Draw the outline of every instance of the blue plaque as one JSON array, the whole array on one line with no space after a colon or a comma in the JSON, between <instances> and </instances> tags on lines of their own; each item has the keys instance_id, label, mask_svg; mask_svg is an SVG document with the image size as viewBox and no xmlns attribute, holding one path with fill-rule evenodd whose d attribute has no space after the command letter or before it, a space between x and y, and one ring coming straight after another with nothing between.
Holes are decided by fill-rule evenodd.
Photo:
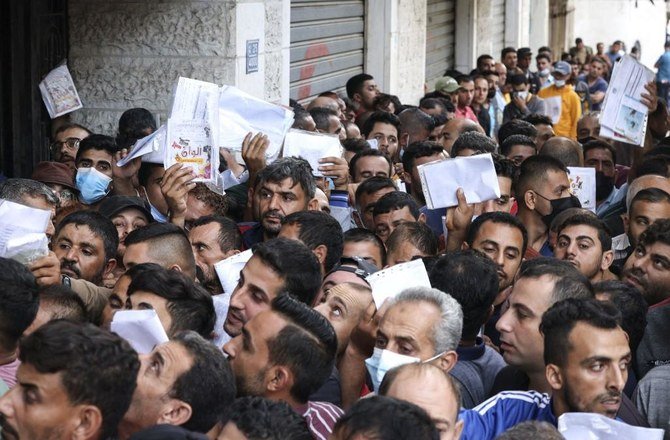
<instances>
[{"instance_id":1,"label":"blue plaque","mask_svg":"<svg viewBox=\"0 0 670 440\"><path fill-rule=\"evenodd\" d=\"M259 39L253 40L247 40L246 45L246 74L258 72L259 67L258 63L259 43Z\"/></svg>"}]
</instances>

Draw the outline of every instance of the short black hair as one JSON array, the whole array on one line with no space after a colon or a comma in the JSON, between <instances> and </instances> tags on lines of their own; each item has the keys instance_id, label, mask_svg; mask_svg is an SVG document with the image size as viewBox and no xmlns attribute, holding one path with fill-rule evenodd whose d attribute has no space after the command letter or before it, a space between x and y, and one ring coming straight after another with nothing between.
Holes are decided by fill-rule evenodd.
<instances>
[{"instance_id":1,"label":"short black hair","mask_svg":"<svg viewBox=\"0 0 670 440\"><path fill-rule=\"evenodd\" d=\"M49 321L59 319L66 319L75 322L79 322L83 323L88 321L87 310L84 302L81 297L68 287L61 285L51 285L39 291L39 304L40 308L44 308L49 314Z\"/></svg>"},{"instance_id":2,"label":"short black hair","mask_svg":"<svg viewBox=\"0 0 670 440\"><path fill-rule=\"evenodd\" d=\"M390 254L402 244L406 242L410 243L420 251L427 255L436 255L438 251L438 240L431 228L424 223L419 222L413 223L404 223L400 225L391 233L386 242L387 250L387 254Z\"/></svg>"},{"instance_id":3,"label":"short black hair","mask_svg":"<svg viewBox=\"0 0 670 440\"><path fill-rule=\"evenodd\" d=\"M593 215L587 214L577 214L569 217L559 224L556 232L559 236L564 229L569 226L581 225L593 227L597 231L598 239L601 245L601 250L604 252L611 250L612 246L612 238L610 230L602 220Z\"/></svg>"},{"instance_id":4,"label":"short black hair","mask_svg":"<svg viewBox=\"0 0 670 440\"><path fill-rule=\"evenodd\" d=\"M592 286L596 294L602 294L607 296L607 300L616 306L622 317L621 325L623 329L629 335L629 343L632 352L636 352L646 329L648 305L644 297L638 289L624 282L617 280L609 280L596 283Z\"/></svg>"},{"instance_id":5,"label":"short black hair","mask_svg":"<svg viewBox=\"0 0 670 440\"><path fill-rule=\"evenodd\" d=\"M281 237L279 237L257 244L253 248L253 255L261 259L266 266L284 279L283 290L290 295L303 303L311 305L319 290L321 283L321 267L316 257L308 247L297 241Z\"/></svg>"},{"instance_id":6,"label":"short black hair","mask_svg":"<svg viewBox=\"0 0 670 440\"><path fill-rule=\"evenodd\" d=\"M469 226L465 241L471 248L482 226L488 221L498 224L503 224L517 229L521 232L523 239L521 251L521 255L525 254L528 242L528 235L525 226L518 217L505 212L487 212L476 217Z\"/></svg>"},{"instance_id":7,"label":"short black hair","mask_svg":"<svg viewBox=\"0 0 670 440\"><path fill-rule=\"evenodd\" d=\"M446 112L445 100L444 98L432 97L424 97L419 101L419 108L434 109L438 107L442 107Z\"/></svg>"},{"instance_id":8,"label":"short black hair","mask_svg":"<svg viewBox=\"0 0 670 440\"><path fill-rule=\"evenodd\" d=\"M294 121L291 128L295 128L305 130L308 128L306 124L309 119L313 119L310 113L301 106L294 107Z\"/></svg>"},{"instance_id":9,"label":"short black hair","mask_svg":"<svg viewBox=\"0 0 670 440\"><path fill-rule=\"evenodd\" d=\"M534 126L541 125L547 125L553 127L553 122L551 118L545 115L537 113L532 113L523 118L524 121L528 122Z\"/></svg>"},{"instance_id":10,"label":"short black hair","mask_svg":"<svg viewBox=\"0 0 670 440\"><path fill-rule=\"evenodd\" d=\"M670 246L670 219L658 219L651 224L640 236L638 240L638 246L648 246L657 242Z\"/></svg>"},{"instance_id":11,"label":"short black hair","mask_svg":"<svg viewBox=\"0 0 670 440\"><path fill-rule=\"evenodd\" d=\"M524 120L518 119L513 119L504 123L500 127L497 135L499 144L503 144L508 137L515 134L521 134L529 137L533 139L537 137L538 133L537 128L532 124Z\"/></svg>"},{"instance_id":12,"label":"short black hair","mask_svg":"<svg viewBox=\"0 0 670 440\"><path fill-rule=\"evenodd\" d=\"M613 164L617 163L616 153L616 149L611 145L607 142L597 139L586 142L582 146L583 154L586 158L586 153L591 150L596 149L603 149L607 151L611 154L612 158Z\"/></svg>"},{"instance_id":13,"label":"short black hair","mask_svg":"<svg viewBox=\"0 0 670 440\"><path fill-rule=\"evenodd\" d=\"M426 440L439 440L439 434L433 422L425 410L409 402L382 396L375 396L358 400L338 421L333 429L333 433L342 434L342 438L349 439L357 438L358 435L376 439L391 440L421 439Z\"/></svg>"},{"instance_id":14,"label":"short black hair","mask_svg":"<svg viewBox=\"0 0 670 440\"><path fill-rule=\"evenodd\" d=\"M500 146L500 155L508 156L513 146L518 145L527 146L532 148L537 152L537 145L533 139L524 135L516 134L508 137L505 140Z\"/></svg>"},{"instance_id":15,"label":"short black hair","mask_svg":"<svg viewBox=\"0 0 670 440\"><path fill-rule=\"evenodd\" d=\"M474 340L488 318L494 301L499 292L499 282L496 264L489 258L475 250L470 249L462 251L449 252L439 258L431 270L429 276L431 286L451 295L461 305L463 312L463 319L462 340Z\"/></svg>"},{"instance_id":16,"label":"short black hair","mask_svg":"<svg viewBox=\"0 0 670 440\"><path fill-rule=\"evenodd\" d=\"M29 365L42 374L59 374L61 383L71 404L89 404L98 408L102 415L102 421L99 438L114 438L117 427L130 405L136 386L136 380L140 365L138 355L125 340L113 333L101 329L91 324L81 324L63 320L56 320L45 324L30 335L22 339L19 345L19 359L25 365Z\"/></svg>"},{"instance_id":17,"label":"short black hair","mask_svg":"<svg viewBox=\"0 0 670 440\"><path fill-rule=\"evenodd\" d=\"M279 183L288 178L292 179L293 185L299 184L306 196L307 200L311 199L315 196L316 186L314 178L312 174L313 171L308 161L302 158L290 157L284 157L276 160L261 170L257 175L253 186L258 188L266 182L275 183Z\"/></svg>"},{"instance_id":18,"label":"short black hair","mask_svg":"<svg viewBox=\"0 0 670 440\"><path fill-rule=\"evenodd\" d=\"M551 63L551 57L545 53L544 53L543 49L549 49L545 47L541 48L540 47L538 55L535 57L536 61L539 61L541 59L545 59L549 62Z\"/></svg>"},{"instance_id":19,"label":"short black hair","mask_svg":"<svg viewBox=\"0 0 670 440\"><path fill-rule=\"evenodd\" d=\"M524 261L521 265L516 279L529 278L536 279L546 275L552 277L555 283L550 301L552 304L568 298L593 298L593 294L592 287L588 279L582 274L571 264L566 261L548 257L541 257Z\"/></svg>"},{"instance_id":20,"label":"short black hair","mask_svg":"<svg viewBox=\"0 0 670 440\"><path fill-rule=\"evenodd\" d=\"M181 331L192 330L207 339L211 338L216 318L212 297L206 290L180 272L157 267L150 271L142 271L132 278L127 293L129 298L137 291L149 292L167 300L167 309L172 320L171 328L165 330L168 335L172 336Z\"/></svg>"},{"instance_id":21,"label":"short black hair","mask_svg":"<svg viewBox=\"0 0 670 440\"><path fill-rule=\"evenodd\" d=\"M329 121L330 117L337 117L337 113L329 108L320 107L316 107L309 110L309 112L313 119L315 123L316 129L322 131L327 132L329 128Z\"/></svg>"},{"instance_id":22,"label":"short black hair","mask_svg":"<svg viewBox=\"0 0 670 440\"><path fill-rule=\"evenodd\" d=\"M300 302L288 295L280 295L272 300L271 307L273 311L281 315L289 322L272 340L268 341L269 356L268 365L287 365L296 377L290 392L291 396L300 403L306 403L310 395L322 386L330 375L334 366L335 357L337 350L337 339L334 328L325 317L305 303Z\"/></svg>"},{"instance_id":23,"label":"short black hair","mask_svg":"<svg viewBox=\"0 0 670 440\"><path fill-rule=\"evenodd\" d=\"M141 243L147 243L149 257L155 260L163 266L168 267L177 263L186 274L195 276L195 261L192 249L186 233L179 227L174 224L155 222L143 227L135 230L128 234L124 242L126 247Z\"/></svg>"},{"instance_id":24,"label":"short black hair","mask_svg":"<svg viewBox=\"0 0 670 440\"><path fill-rule=\"evenodd\" d=\"M153 171L159 168L164 170L163 164L158 164L147 162L142 162L138 171L138 183L145 187L147 186L149 177Z\"/></svg>"},{"instance_id":25,"label":"short black hair","mask_svg":"<svg viewBox=\"0 0 670 440\"><path fill-rule=\"evenodd\" d=\"M512 86L517 85L528 84L529 80L528 79L525 75L521 73L516 73L518 74L513 74L508 77L508 81Z\"/></svg>"},{"instance_id":26,"label":"short black hair","mask_svg":"<svg viewBox=\"0 0 670 440\"><path fill-rule=\"evenodd\" d=\"M483 65L484 61L488 60L492 60L494 59L491 55L487 54L483 54L479 56L478 57L476 61L477 68L479 71L482 65Z\"/></svg>"},{"instance_id":27,"label":"short black hair","mask_svg":"<svg viewBox=\"0 0 670 440\"><path fill-rule=\"evenodd\" d=\"M476 154L494 153L497 147L496 143L492 139L485 135L476 131L471 131L469 132L464 132L458 136L452 146L451 153L452 157L456 157L461 150L469 149L474 150Z\"/></svg>"},{"instance_id":28,"label":"short black hair","mask_svg":"<svg viewBox=\"0 0 670 440\"><path fill-rule=\"evenodd\" d=\"M176 379L169 393L170 397L186 402L192 407L192 413L190 419L181 426L189 430L205 433L211 430L217 423L222 414L227 413L234 402L236 394L235 377L226 356L220 349L197 333L193 331L183 331L175 335L171 340L180 344L194 360L190 368Z\"/></svg>"},{"instance_id":29,"label":"short black hair","mask_svg":"<svg viewBox=\"0 0 670 440\"><path fill-rule=\"evenodd\" d=\"M404 133L415 133L421 130L427 131L429 134L435 127L435 122L432 116L426 113L417 107L412 108L407 108L401 112L400 112L398 116L401 123L400 130Z\"/></svg>"},{"instance_id":30,"label":"short black hair","mask_svg":"<svg viewBox=\"0 0 670 440\"><path fill-rule=\"evenodd\" d=\"M614 306L606 302L598 301L592 298L568 298L553 304L543 315L539 330L544 334L544 359L546 365L553 364L561 367L565 365L572 346L569 339L570 333L578 322L583 322L593 327L601 329L614 329L620 326L621 316Z\"/></svg>"},{"instance_id":31,"label":"short black hair","mask_svg":"<svg viewBox=\"0 0 670 440\"><path fill-rule=\"evenodd\" d=\"M373 216L375 216L388 213L395 210L400 210L407 207L415 220L418 220L420 213L418 205L412 196L405 192L399 191L393 191L382 196L375 205L373 212Z\"/></svg>"},{"instance_id":32,"label":"short black hair","mask_svg":"<svg viewBox=\"0 0 670 440\"><path fill-rule=\"evenodd\" d=\"M248 439L279 440L313 440L305 419L296 412L284 401L275 401L257 396L246 396L236 399L231 408L228 419L222 422L232 422Z\"/></svg>"},{"instance_id":33,"label":"short black hair","mask_svg":"<svg viewBox=\"0 0 670 440\"><path fill-rule=\"evenodd\" d=\"M538 154L539 155L552 157L559 160L566 166L579 167L581 164L582 159L580 155L580 144L571 139L556 136L546 140Z\"/></svg>"},{"instance_id":34,"label":"short black hair","mask_svg":"<svg viewBox=\"0 0 670 440\"><path fill-rule=\"evenodd\" d=\"M523 195L527 190L536 188L539 183L547 178L547 174L551 171L556 172L563 172L568 173L567 167L559 160L550 156L536 155L527 158L521 165L516 187L514 189L518 200L523 204Z\"/></svg>"},{"instance_id":35,"label":"short black hair","mask_svg":"<svg viewBox=\"0 0 670 440\"><path fill-rule=\"evenodd\" d=\"M506 47L502 49L501 54L501 60L503 60L508 53L517 53L517 50L513 47Z\"/></svg>"},{"instance_id":36,"label":"short black hair","mask_svg":"<svg viewBox=\"0 0 670 440\"><path fill-rule=\"evenodd\" d=\"M349 163L349 173L352 179L356 180L356 166L359 160L364 157L382 157L387 161L389 169L388 172L388 177L392 176L393 166L392 162L389 156L380 150L370 148L368 144L368 147L356 153L351 159Z\"/></svg>"},{"instance_id":37,"label":"short black hair","mask_svg":"<svg viewBox=\"0 0 670 440\"><path fill-rule=\"evenodd\" d=\"M514 184L518 178L518 174L519 170L513 161L502 155L494 153L492 156L495 170L498 177L506 177L512 179L512 188L514 188Z\"/></svg>"},{"instance_id":38,"label":"short black hair","mask_svg":"<svg viewBox=\"0 0 670 440\"><path fill-rule=\"evenodd\" d=\"M118 147L114 138L105 135L97 134L91 134L91 135L81 140L79 144L79 148L76 155L75 162L78 162L84 152L92 149L99 150L103 150L113 157L118 150Z\"/></svg>"},{"instance_id":39,"label":"short black hair","mask_svg":"<svg viewBox=\"0 0 670 440\"><path fill-rule=\"evenodd\" d=\"M242 250L243 246L243 241L241 233L236 223L232 220L226 217L215 215L210 216L205 216L198 219L191 224L191 231L197 227L207 225L211 223L217 223L219 227L218 240L219 248L224 253L234 249L238 250Z\"/></svg>"},{"instance_id":40,"label":"short black hair","mask_svg":"<svg viewBox=\"0 0 670 440\"><path fill-rule=\"evenodd\" d=\"M411 173L413 167L416 159L423 157L429 157L434 155L443 153L443 146L437 142L429 141L416 141L407 146L404 151L402 158L402 162L404 171Z\"/></svg>"},{"instance_id":41,"label":"short black hair","mask_svg":"<svg viewBox=\"0 0 670 440\"><path fill-rule=\"evenodd\" d=\"M318 211L299 211L288 215L282 221L282 225L286 224L290 225L295 224L299 225L299 240L312 250L319 246L323 245L327 248L327 252L324 264L325 273L329 272L338 261L342 255L343 245L343 233L341 225L330 215L324 212Z\"/></svg>"},{"instance_id":42,"label":"short black hair","mask_svg":"<svg viewBox=\"0 0 670 440\"><path fill-rule=\"evenodd\" d=\"M455 77L455 79L460 87L461 83L472 82L475 80L470 75L464 74L462 74Z\"/></svg>"},{"instance_id":43,"label":"short black hair","mask_svg":"<svg viewBox=\"0 0 670 440\"><path fill-rule=\"evenodd\" d=\"M149 110L142 108L134 108L124 111L119 120L118 131L116 138L116 143L119 149L128 148L134 144L137 140L146 136L157 129L155 119Z\"/></svg>"},{"instance_id":44,"label":"short black hair","mask_svg":"<svg viewBox=\"0 0 670 440\"><path fill-rule=\"evenodd\" d=\"M370 145L366 140L358 138L349 138L342 141L342 146L346 152L359 153L365 150L370 149ZM356 124L350 121L345 121L345 130L347 124L351 124L355 125Z\"/></svg>"},{"instance_id":45,"label":"short black hair","mask_svg":"<svg viewBox=\"0 0 670 440\"><path fill-rule=\"evenodd\" d=\"M367 138L372 131L376 123L382 123L394 126L398 132L399 135L400 131L400 122L399 118L395 115L387 112L381 111L375 111L370 114L361 128L361 133L363 137Z\"/></svg>"},{"instance_id":46,"label":"short black hair","mask_svg":"<svg viewBox=\"0 0 670 440\"><path fill-rule=\"evenodd\" d=\"M344 244L351 242L355 243L360 242L370 242L379 249L382 260L380 263L384 266L386 261L386 248L382 240L373 232L367 229L363 228L351 228L344 233Z\"/></svg>"},{"instance_id":47,"label":"short black hair","mask_svg":"<svg viewBox=\"0 0 670 440\"><path fill-rule=\"evenodd\" d=\"M360 93L366 81L375 79L370 74L361 73L353 76L347 80L346 85L347 98L353 99L356 93Z\"/></svg>"},{"instance_id":48,"label":"short black hair","mask_svg":"<svg viewBox=\"0 0 670 440\"><path fill-rule=\"evenodd\" d=\"M27 267L12 259L0 257L0 347L9 352L14 351L21 336L34 320L38 310L38 290L35 278Z\"/></svg>"},{"instance_id":49,"label":"short black hair","mask_svg":"<svg viewBox=\"0 0 670 440\"><path fill-rule=\"evenodd\" d=\"M392 188L393 190L397 190L396 185L392 179L387 177L373 176L360 184L356 190L355 197L357 206L362 195L368 195L376 192L382 189L387 188Z\"/></svg>"},{"instance_id":50,"label":"short black hair","mask_svg":"<svg viewBox=\"0 0 670 440\"><path fill-rule=\"evenodd\" d=\"M93 234L99 237L103 241L104 261L106 263L116 256L119 243L119 238L117 230L111 220L96 211L88 210L82 210L70 213L60 221L55 231L54 238L58 237L63 228L71 223L77 226L87 226Z\"/></svg>"},{"instance_id":51,"label":"short black hair","mask_svg":"<svg viewBox=\"0 0 670 440\"><path fill-rule=\"evenodd\" d=\"M374 109L383 111L384 108L388 107L389 104L393 104L395 110L394 114L398 114L402 109L402 104L397 96L384 93L380 93L373 99L373 107Z\"/></svg>"},{"instance_id":52,"label":"short black hair","mask_svg":"<svg viewBox=\"0 0 670 440\"><path fill-rule=\"evenodd\" d=\"M629 216L633 212L633 208L636 202L643 201L651 203L670 203L670 194L660 188L647 188L640 191L634 196L630 204L628 211Z\"/></svg>"}]
</instances>

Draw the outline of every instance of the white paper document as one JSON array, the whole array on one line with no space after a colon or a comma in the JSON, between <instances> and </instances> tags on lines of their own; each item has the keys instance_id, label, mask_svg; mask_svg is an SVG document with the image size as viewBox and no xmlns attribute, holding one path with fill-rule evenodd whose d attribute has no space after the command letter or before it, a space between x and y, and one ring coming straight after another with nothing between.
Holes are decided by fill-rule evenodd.
<instances>
[{"instance_id":1,"label":"white paper document","mask_svg":"<svg viewBox=\"0 0 670 440\"><path fill-rule=\"evenodd\" d=\"M457 188L462 188L465 192L465 196L468 203L475 203L500 198L500 189L491 154L481 154L468 157L461 157L419 165L418 170L428 209L435 209L459 205L456 195Z\"/></svg>"},{"instance_id":2,"label":"white paper document","mask_svg":"<svg viewBox=\"0 0 670 440\"><path fill-rule=\"evenodd\" d=\"M255 134L259 132L267 135L270 143L265 157L271 162L278 157L284 139L294 120L294 115L292 111L283 107L261 100L232 86L222 86L219 95L219 121L220 145L233 151L240 151L245 137L249 132Z\"/></svg>"},{"instance_id":3,"label":"white paper document","mask_svg":"<svg viewBox=\"0 0 670 440\"><path fill-rule=\"evenodd\" d=\"M342 149L338 135L317 133L294 129L290 129L286 136L284 143L283 157L291 157L289 156L301 157L309 162L314 176L321 177L324 175L318 169L320 164L318 160L327 157L342 157Z\"/></svg>"},{"instance_id":4,"label":"white paper document","mask_svg":"<svg viewBox=\"0 0 670 440\"><path fill-rule=\"evenodd\" d=\"M76 110L82 108L83 106L66 63L63 64L50 71L39 84L39 89L48 112L51 119L58 117Z\"/></svg>"},{"instance_id":5,"label":"white paper document","mask_svg":"<svg viewBox=\"0 0 670 440\"><path fill-rule=\"evenodd\" d=\"M217 101L218 102L219 87L217 84L196 80L189 78L179 77L177 85L173 97L170 118L177 120L190 120L201 119L208 120L213 126L216 122L218 117Z\"/></svg>"},{"instance_id":6,"label":"white paper document","mask_svg":"<svg viewBox=\"0 0 670 440\"><path fill-rule=\"evenodd\" d=\"M219 262L214 265L215 270L219 278L225 294L230 296L237 285L239 280L241 271L253 254L252 250L250 249L232 256Z\"/></svg>"},{"instance_id":7,"label":"white paper document","mask_svg":"<svg viewBox=\"0 0 670 440\"><path fill-rule=\"evenodd\" d=\"M596 209L596 187L595 168L585 167L568 167L569 175L568 175L571 187L571 193L579 199L582 207L590 210L595 213Z\"/></svg>"},{"instance_id":8,"label":"white paper document","mask_svg":"<svg viewBox=\"0 0 670 440\"><path fill-rule=\"evenodd\" d=\"M600 119L601 128L600 136L637 145L643 146L647 127L648 107L641 102L641 94L646 93L645 84L654 81L655 73L630 56L625 54L614 66L609 85L604 98Z\"/></svg>"},{"instance_id":9,"label":"white paper document","mask_svg":"<svg viewBox=\"0 0 670 440\"><path fill-rule=\"evenodd\" d=\"M48 254L48 240L45 232L52 215L51 211L33 208L12 202L0 199L0 257L10 258L25 264L32 262Z\"/></svg>"},{"instance_id":10,"label":"white paper document","mask_svg":"<svg viewBox=\"0 0 670 440\"><path fill-rule=\"evenodd\" d=\"M565 413L558 418L558 431L564 436L566 440L617 440L621 439L630 440L662 440L664 436L664 430L660 429L646 428L633 426L607 417L596 413Z\"/></svg>"},{"instance_id":11,"label":"white paper document","mask_svg":"<svg viewBox=\"0 0 670 440\"><path fill-rule=\"evenodd\" d=\"M120 310L115 313L111 325L111 331L116 333L120 336L128 341L133 348L140 354L146 354L151 352L155 346L167 342L169 339L161 323L155 310Z\"/></svg>"},{"instance_id":12,"label":"white paper document","mask_svg":"<svg viewBox=\"0 0 670 440\"><path fill-rule=\"evenodd\" d=\"M117 162L117 166L122 167L137 157L143 157L142 161L145 161L145 156L162 151L164 151L164 147L166 131L166 126L164 125L149 135L137 140L127 155ZM159 163L163 164L163 156L161 153Z\"/></svg>"},{"instance_id":13,"label":"white paper document","mask_svg":"<svg viewBox=\"0 0 670 440\"><path fill-rule=\"evenodd\" d=\"M413 287L431 287L428 275L424 263L420 258L412 261L398 264L389 268L374 273L365 278L371 286L374 301L378 311L386 299L395 297L404 290Z\"/></svg>"}]
</instances>

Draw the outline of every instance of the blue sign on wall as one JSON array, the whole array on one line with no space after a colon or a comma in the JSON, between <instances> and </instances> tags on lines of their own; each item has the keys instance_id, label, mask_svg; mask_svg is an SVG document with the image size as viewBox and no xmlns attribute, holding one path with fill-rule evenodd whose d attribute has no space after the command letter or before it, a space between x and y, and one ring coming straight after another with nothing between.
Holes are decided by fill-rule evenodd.
<instances>
[{"instance_id":1,"label":"blue sign on wall","mask_svg":"<svg viewBox=\"0 0 670 440\"><path fill-rule=\"evenodd\" d=\"M259 40L257 39L255 40L247 40L246 45L246 74L258 72L259 68L258 62L259 44Z\"/></svg>"}]
</instances>

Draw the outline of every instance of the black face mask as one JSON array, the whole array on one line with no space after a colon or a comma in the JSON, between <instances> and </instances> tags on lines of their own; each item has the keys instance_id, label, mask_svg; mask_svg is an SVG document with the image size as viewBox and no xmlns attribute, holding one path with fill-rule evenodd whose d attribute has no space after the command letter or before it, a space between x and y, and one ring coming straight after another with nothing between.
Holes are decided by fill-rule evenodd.
<instances>
[{"instance_id":1,"label":"black face mask","mask_svg":"<svg viewBox=\"0 0 670 440\"><path fill-rule=\"evenodd\" d=\"M487 97L489 100L494 98L496 94L496 90L494 88L490 88L488 92Z\"/></svg>"},{"instance_id":2,"label":"black face mask","mask_svg":"<svg viewBox=\"0 0 670 440\"><path fill-rule=\"evenodd\" d=\"M558 214L568 209L573 208L581 208L581 204L579 200L576 196L572 195L562 198L551 200L547 199L543 196L539 195L549 201L551 205L552 210L549 214L542 216L542 220L545 225L549 227Z\"/></svg>"},{"instance_id":3,"label":"black face mask","mask_svg":"<svg viewBox=\"0 0 670 440\"><path fill-rule=\"evenodd\" d=\"M596 200L599 201L605 200L610 194L612 192L614 185L614 178L610 176L605 176L603 172L597 171L596 174Z\"/></svg>"}]
</instances>

